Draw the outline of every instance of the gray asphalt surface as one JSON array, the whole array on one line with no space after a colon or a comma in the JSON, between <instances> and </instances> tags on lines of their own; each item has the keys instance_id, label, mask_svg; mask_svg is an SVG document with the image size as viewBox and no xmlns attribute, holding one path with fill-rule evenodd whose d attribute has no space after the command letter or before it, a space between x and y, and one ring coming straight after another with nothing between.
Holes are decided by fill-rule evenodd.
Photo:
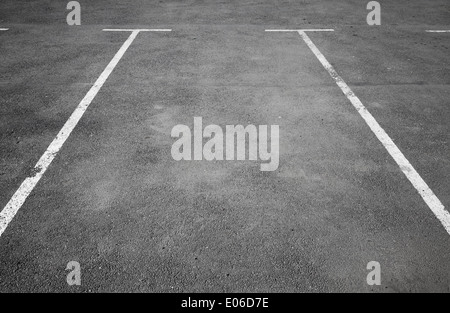
<instances>
[{"instance_id":1,"label":"gray asphalt surface","mask_svg":"<svg viewBox=\"0 0 450 313\"><path fill-rule=\"evenodd\" d=\"M335 33L311 33L310 37L410 161L447 209L450 205L450 106L450 34L425 34L426 29L450 29L450 3L445 0L382 1L382 26L371 27L366 24L366 1L121 1L82 1L82 26L70 27L66 25L66 1L0 1L0 27L10 27L8 32L0 32L0 208L4 207L130 33L105 33L102 28L173 28L172 33L140 33L100 91L59 154L0 239L0 292L424 292L450 292L450 237L436 217L297 33L265 33L269 28L335 28ZM280 125L280 166L276 172L261 172L257 161L177 162L172 159L170 130L177 124L192 125L194 116L203 116L204 125ZM82 270L82 286L69 287L66 282L66 264L78 260ZM382 286L369 286L366 282L368 262L379 261L382 269Z\"/></svg>"}]
</instances>

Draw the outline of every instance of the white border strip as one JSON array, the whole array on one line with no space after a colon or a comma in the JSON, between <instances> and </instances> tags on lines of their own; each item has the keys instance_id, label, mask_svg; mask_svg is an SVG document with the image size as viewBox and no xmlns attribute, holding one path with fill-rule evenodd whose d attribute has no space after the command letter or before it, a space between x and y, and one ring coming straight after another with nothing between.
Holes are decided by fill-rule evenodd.
<instances>
[{"instance_id":1,"label":"white border strip","mask_svg":"<svg viewBox=\"0 0 450 313\"><path fill-rule=\"evenodd\" d=\"M57 154L60 150L65 142L68 138L101 88L141 30L131 30L132 32L128 38L110 62L94 84L76 108L65 124L36 164L31 175L25 179L21 185L0 213L0 237L7 227L42 177Z\"/></svg>"},{"instance_id":2,"label":"white border strip","mask_svg":"<svg viewBox=\"0 0 450 313\"><path fill-rule=\"evenodd\" d=\"M441 202L414 168L396 145L363 104L346 83L339 75L325 57L311 40L305 31L300 30L298 33L333 79L340 88L344 94L350 101L367 124L392 157L409 180L419 193L428 206L444 227L448 234L450 234L450 214Z\"/></svg>"},{"instance_id":3,"label":"white border strip","mask_svg":"<svg viewBox=\"0 0 450 313\"><path fill-rule=\"evenodd\" d=\"M450 30L428 30L425 32L432 33L450 33Z\"/></svg>"}]
</instances>

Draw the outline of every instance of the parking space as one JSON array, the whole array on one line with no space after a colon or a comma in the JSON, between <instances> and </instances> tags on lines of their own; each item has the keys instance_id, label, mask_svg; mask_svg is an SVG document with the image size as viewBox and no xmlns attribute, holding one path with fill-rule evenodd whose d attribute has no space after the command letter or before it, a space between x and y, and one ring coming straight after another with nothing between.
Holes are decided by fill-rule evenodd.
<instances>
[{"instance_id":1,"label":"parking space","mask_svg":"<svg viewBox=\"0 0 450 313\"><path fill-rule=\"evenodd\" d=\"M0 202L3 208L22 182L30 173L37 161L72 113L76 106L76 99L82 99L95 81L99 74L108 63L108 58L112 58L120 46L120 42L99 37L99 31L85 30L70 32L43 27L36 29L25 27L9 31L2 39L1 80L1 137L1 169L2 179L0 184L3 196Z\"/></svg>"}]
</instances>

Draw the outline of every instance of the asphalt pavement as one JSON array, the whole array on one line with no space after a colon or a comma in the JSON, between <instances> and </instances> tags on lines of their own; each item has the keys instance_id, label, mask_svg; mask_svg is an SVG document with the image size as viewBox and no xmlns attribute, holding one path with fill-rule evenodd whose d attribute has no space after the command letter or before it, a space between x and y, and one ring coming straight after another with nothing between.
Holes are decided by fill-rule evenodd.
<instances>
[{"instance_id":1,"label":"asphalt pavement","mask_svg":"<svg viewBox=\"0 0 450 313\"><path fill-rule=\"evenodd\" d=\"M450 235L439 220L297 32L269 33L265 29L334 29L334 32L310 32L309 37L391 138L448 211L450 204L450 33L429 33L425 30L450 30L450 3L445 0L382 1L382 26L368 26L366 1L263 1L81 1L82 26L67 26L65 1L31 1L1 0L0 7L0 30L0 208L4 208L27 177L34 177L36 163L131 33L127 32L104 32L103 28L168 28L171 32L139 32L33 190L0 238L0 292L450 292ZM175 161L171 154L171 128L182 123L192 128L195 117L202 117L204 125L280 125L280 165L275 172L262 172L256 161ZM73 260L81 265L82 286L68 286L66 265ZM369 286L367 264L373 260L381 265L381 286Z\"/></svg>"}]
</instances>

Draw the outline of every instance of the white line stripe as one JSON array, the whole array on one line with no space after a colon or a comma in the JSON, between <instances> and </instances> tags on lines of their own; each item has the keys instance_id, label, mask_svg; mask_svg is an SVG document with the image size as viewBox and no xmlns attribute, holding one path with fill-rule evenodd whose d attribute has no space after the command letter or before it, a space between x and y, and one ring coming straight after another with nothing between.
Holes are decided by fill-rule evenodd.
<instances>
[{"instance_id":1,"label":"white line stripe","mask_svg":"<svg viewBox=\"0 0 450 313\"><path fill-rule=\"evenodd\" d=\"M298 32L305 42L315 55L353 105L367 124L399 166L402 171L417 190L431 210L443 225L448 234L450 234L450 213L446 210L444 206L399 149L393 141L383 129L350 88L335 70L305 32L300 31Z\"/></svg>"},{"instance_id":2,"label":"white line stripe","mask_svg":"<svg viewBox=\"0 0 450 313\"><path fill-rule=\"evenodd\" d=\"M5 31L9 30L9 28L0 28L0 31Z\"/></svg>"},{"instance_id":3,"label":"white line stripe","mask_svg":"<svg viewBox=\"0 0 450 313\"><path fill-rule=\"evenodd\" d=\"M140 31L133 31L129 37L122 46L86 95L77 107L35 166L33 170L34 174L27 177L0 213L0 237L9 224L46 171L49 166L91 103L120 60L123 56Z\"/></svg>"},{"instance_id":4,"label":"white line stripe","mask_svg":"<svg viewBox=\"0 0 450 313\"><path fill-rule=\"evenodd\" d=\"M269 32L297 32L301 31L306 32L334 32L334 29L304 29L286 30L279 30L269 29L264 31Z\"/></svg>"},{"instance_id":5,"label":"white line stripe","mask_svg":"<svg viewBox=\"0 0 450 313\"><path fill-rule=\"evenodd\" d=\"M449 33L450 31L450 30L428 30L425 32L434 33Z\"/></svg>"},{"instance_id":6,"label":"white line stripe","mask_svg":"<svg viewBox=\"0 0 450 313\"><path fill-rule=\"evenodd\" d=\"M171 29L103 29L103 31L118 32L131 32L135 31L144 32L170 32L173 30Z\"/></svg>"}]
</instances>

